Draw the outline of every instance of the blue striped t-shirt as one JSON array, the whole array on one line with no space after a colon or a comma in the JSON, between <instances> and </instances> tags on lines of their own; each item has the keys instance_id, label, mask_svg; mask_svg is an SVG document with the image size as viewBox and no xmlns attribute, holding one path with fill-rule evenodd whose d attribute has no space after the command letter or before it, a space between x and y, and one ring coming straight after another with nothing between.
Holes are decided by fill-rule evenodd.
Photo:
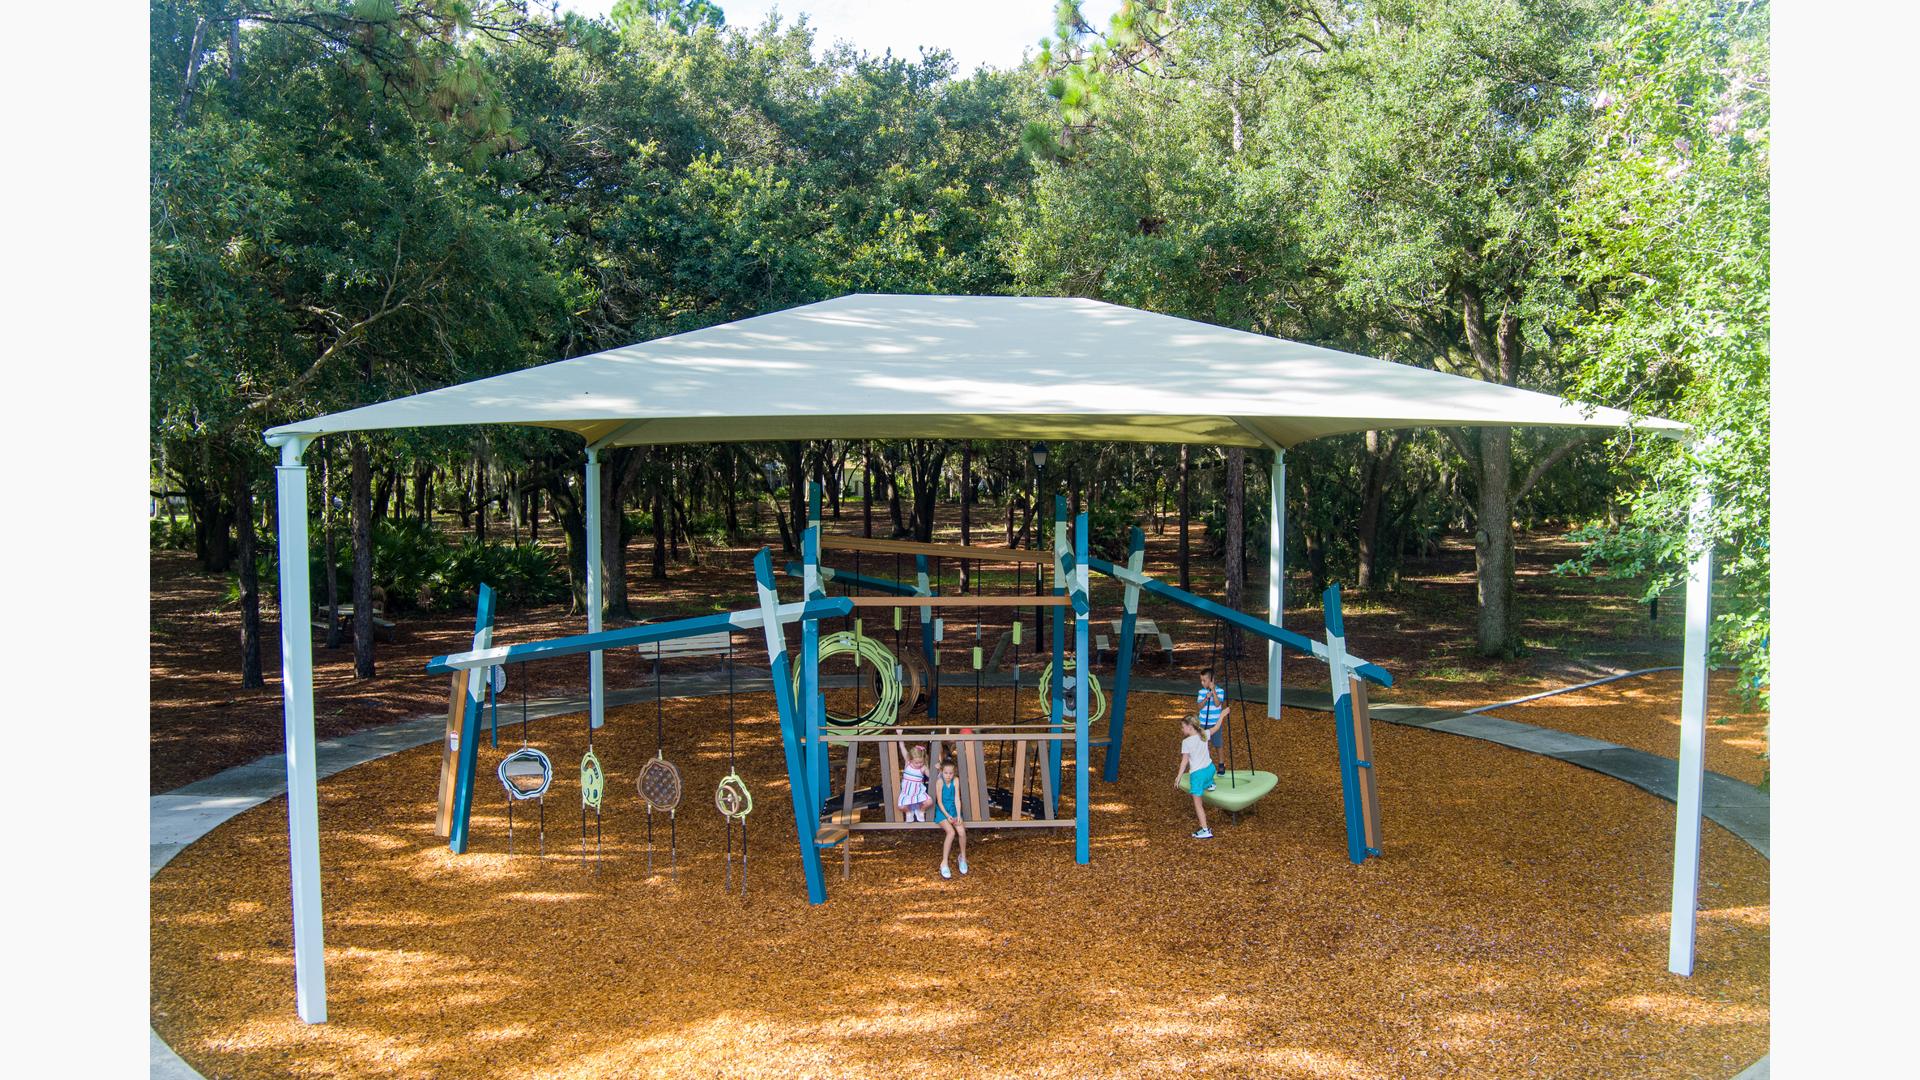
<instances>
[{"instance_id":1,"label":"blue striped t-shirt","mask_svg":"<svg viewBox=\"0 0 1920 1080\"><path fill-rule=\"evenodd\" d=\"M1211 727L1220 723L1225 701L1224 689L1217 686L1210 691L1203 688L1195 695L1198 708L1198 719L1202 727Z\"/></svg>"}]
</instances>

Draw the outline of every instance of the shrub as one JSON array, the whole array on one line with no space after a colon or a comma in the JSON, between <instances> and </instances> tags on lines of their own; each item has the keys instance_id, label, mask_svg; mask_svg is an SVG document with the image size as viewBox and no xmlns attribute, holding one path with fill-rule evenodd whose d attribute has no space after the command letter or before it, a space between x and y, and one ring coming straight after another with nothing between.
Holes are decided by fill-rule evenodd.
<instances>
[{"instance_id":1,"label":"shrub","mask_svg":"<svg viewBox=\"0 0 1920 1080\"><path fill-rule=\"evenodd\" d=\"M155 550L192 550L194 546L194 535L191 526L184 520L174 520L163 517L150 518L150 547Z\"/></svg>"},{"instance_id":2,"label":"shrub","mask_svg":"<svg viewBox=\"0 0 1920 1080\"><path fill-rule=\"evenodd\" d=\"M448 598L474 596L482 582L491 586L502 601L514 604L539 603L557 599L567 594L567 583L551 553L536 544L501 542L485 543L470 539L453 549L438 582L438 592Z\"/></svg>"},{"instance_id":3,"label":"shrub","mask_svg":"<svg viewBox=\"0 0 1920 1080\"><path fill-rule=\"evenodd\" d=\"M453 552L431 525L420 521L383 519L373 524L373 578L386 589L389 608L431 607L436 587L447 571ZM346 555L341 571L343 580L351 581L351 542L341 545Z\"/></svg>"},{"instance_id":4,"label":"shrub","mask_svg":"<svg viewBox=\"0 0 1920 1080\"><path fill-rule=\"evenodd\" d=\"M1139 523L1144 509L1140 497L1132 492L1123 490L1106 493L1100 505L1088 507L1089 537L1089 554L1119 564L1125 561L1128 535L1132 527Z\"/></svg>"}]
</instances>

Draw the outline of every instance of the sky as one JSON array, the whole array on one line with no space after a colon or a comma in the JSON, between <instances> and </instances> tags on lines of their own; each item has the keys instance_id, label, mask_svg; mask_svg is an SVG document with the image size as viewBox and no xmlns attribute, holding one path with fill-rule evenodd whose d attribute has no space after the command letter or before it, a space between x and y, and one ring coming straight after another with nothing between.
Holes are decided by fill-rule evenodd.
<instances>
[{"instance_id":1,"label":"sky","mask_svg":"<svg viewBox=\"0 0 1920 1080\"><path fill-rule=\"evenodd\" d=\"M1016 66L1053 28L1054 0L973 0L965 5L921 0L717 0L731 26L757 26L775 9L786 23L804 12L816 32L816 52L842 39L871 54L890 50L897 56L915 58L921 46L945 48L952 53L962 73L984 64L1002 68ZM1086 0L1082 8L1091 24L1104 28L1120 0ZM615 0L561 0L561 8L592 16L605 16Z\"/></svg>"}]
</instances>

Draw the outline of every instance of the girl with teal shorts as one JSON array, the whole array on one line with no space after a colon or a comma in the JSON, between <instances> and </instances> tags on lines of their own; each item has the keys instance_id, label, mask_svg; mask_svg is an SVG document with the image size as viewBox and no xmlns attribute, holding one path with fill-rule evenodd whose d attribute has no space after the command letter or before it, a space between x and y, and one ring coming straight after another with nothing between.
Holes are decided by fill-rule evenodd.
<instances>
[{"instance_id":1,"label":"girl with teal shorts","mask_svg":"<svg viewBox=\"0 0 1920 1080\"><path fill-rule=\"evenodd\" d=\"M966 828L957 805L956 761L949 755L943 760L936 780L935 805L935 821L940 824L945 834L940 871L942 877L950 879L952 874L949 868L948 859L957 835L960 849L958 867L962 876L968 873Z\"/></svg>"},{"instance_id":2,"label":"girl with teal shorts","mask_svg":"<svg viewBox=\"0 0 1920 1080\"><path fill-rule=\"evenodd\" d=\"M1205 735L1206 730L1196 718L1184 717L1180 728L1185 735L1180 747L1179 765L1176 774L1176 782L1184 775L1192 798L1199 827L1192 835L1194 839L1207 839L1213 837L1208 825L1203 795L1213 783L1216 773Z\"/></svg>"}]
</instances>

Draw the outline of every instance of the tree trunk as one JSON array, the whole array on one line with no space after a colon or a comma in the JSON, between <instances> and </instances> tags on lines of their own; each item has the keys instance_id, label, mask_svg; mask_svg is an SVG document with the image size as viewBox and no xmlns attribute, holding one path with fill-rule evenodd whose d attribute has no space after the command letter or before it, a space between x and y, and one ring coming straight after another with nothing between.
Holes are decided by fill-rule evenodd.
<instances>
[{"instance_id":1,"label":"tree trunk","mask_svg":"<svg viewBox=\"0 0 1920 1080\"><path fill-rule=\"evenodd\" d=\"M564 536L572 602L569 614L575 617L582 617L586 610L586 589L587 561L584 505L566 485L566 474L549 474L548 487L552 513Z\"/></svg>"},{"instance_id":2,"label":"tree trunk","mask_svg":"<svg viewBox=\"0 0 1920 1080\"><path fill-rule=\"evenodd\" d=\"M1483 428L1453 435L1476 478L1476 574L1480 606L1477 639L1478 650L1482 656L1511 656L1518 643L1513 619L1514 561L1512 525L1511 430L1505 428ZM1487 380L1509 386L1516 385L1524 353L1517 304L1509 298L1489 336L1483 299L1472 284L1461 285L1463 333L1477 365Z\"/></svg>"},{"instance_id":3,"label":"tree trunk","mask_svg":"<svg viewBox=\"0 0 1920 1080\"><path fill-rule=\"evenodd\" d=\"M1236 611L1244 608L1245 582L1245 449L1234 447L1227 450L1226 509L1224 532L1226 605ZM1229 627L1226 636L1228 657L1237 659L1241 654L1239 630Z\"/></svg>"},{"instance_id":4,"label":"tree trunk","mask_svg":"<svg viewBox=\"0 0 1920 1080\"><path fill-rule=\"evenodd\" d=\"M243 462L235 467L234 495L240 594L241 622L242 688L255 689L264 687L260 643L260 607L257 569L255 559L255 532L252 478ZM304 613L294 613L299 628L295 632L306 632Z\"/></svg>"},{"instance_id":5,"label":"tree trunk","mask_svg":"<svg viewBox=\"0 0 1920 1080\"><path fill-rule=\"evenodd\" d=\"M206 22L205 16L200 16L196 20L189 46L186 68L177 108L177 119L183 124L189 112L194 91L194 84L202 63L202 43Z\"/></svg>"},{"instance_id":6,"label":"tree trunk","mask_svg":"<svg viewBox=\"0 0 1920 1080\"><path fill-rule=\"evenodd\" d=\"M431 515L430 492L432 472L431 467L421 466L414 470L414 501L416 518L423 523L429 522Z\"/></svg>"},{"instance_id":7,"label":"tree trunk","mask_svg":"<svg viewBox=\"0 0 1920 1080\"><path fill-rule=\"evenodd\" d=\"M863 456L864 477L863 488L863 536L869 538L873 536L873 491L874 475L871 442L865 444Z\"/></svg>"},{"instance_id":8,"label":"tree trunk","mask_svg":"<svg viewBox=\"0 0 1920 1080\"><path fill-rule=\"evenodd\" d=\"M341 643L338 613L339 599L334 509L332 503L333 496L330 475L331 447L325 447L322 457L322 489L321 493L323 532L323 548L327 611L327 633L324 646L330 649L337 648Z\"/></svg>"},{"instance_id":9,"label":"tree trunk","mask_svg":"<svg viewBox=\"0 0 1920 1080\"><path fill-rule=\"evenodd\" d=\"M1380 431L1367 431L1364 438L1365 452L1362 461L1362 487L1356 539L1357 554L1356 587L1363 590L1373 586L1376 579L1382 516L1388 479L1404 439L1403 435L1395 435L1383 444Z\"/></svg>"},{"instance_id":10,"label":"tree trunk","mask_svg":"<svg viewBox=\"0 0 1920 1080\"><path fill-rule=\"evenodd\" d=\"M961 470L960 515L961 545L970 545L971 511L973 496L973 462L974 450L973 443L969 441L963 445ZM960 593L971 592L971 560L962 560L960 568Z\"/></svg>"},{"instance_id":11,"label":"tree trunk","mask_svg":"<svg viewBox=\"0 0 1920 1080\"><path fill-rule=\"evenodd\" d=\"M482 543L486 542L487 509L486 486L486 469L483 461L476 459L474 467L472 498L474 508L474 538Z\"/></svg>"},{"instance_id":12,"label":"tree trunk","mask_svg":"<svg viewBox=\"0 0 1920 1080\"><path fill-rule=\"evenodd\" d=\"M1517 644L1513 616L1515 557L1509 490L1511 479L1511 430L1504 428L1478 428L1479 441L1475 546L1479 610L1477 643L1481 656L1511 656Z\"/></svg>"},{"instance_id":13,"label":"tree trunk","mask_svg":"<svg viewBox=\"0 0 1920 1080\"><path fill-rule=\"evenodd\" d=\"M737 508L737 476L738 460L735 448L729 444L724 449L724 479L723 490L725 502L724 511L725 527L730 542L738 538L740 532Z\"/></svg>"},{"instance_id":14,"label":"tree trunk","mask_svg":"<svg viewBox=\"0 0 1920 1080\"><path fill-rule=\"evenodd\" d=\"M948 451L948 445L940 439L911 442L908 451L908 467L913 503L913 537L923 543L932 541L936 503L940 487L941 473Z\"/></svg>"},{"instance_id":15,"label":"tree trunk","mask_svg":"<svg viewBox=\"0 0 1920 1080\"><path fill-rule=\"evenodd\" d=\"M368 447L364 436L354 435L350 453L351 521L354 556L354 572L352 585L355 676L367 680L375 676L372 597L371 476Z\"/></svg>"},{"instance_id":16,"label":"tree trunk","mask_svg":"<svg viewBox=\"0 0 1920 1080\"><path fill-rule=\"evenodd\" d=\"M663 582L668 581L668 533L665 500L663 492L664 482L656 476L651 493L651 532L652 540L651 563L651 576L653 580Z\"/></svg>"},{"instance_id":17,"label":"tree trunk","mask_svg":"<svg viewBox=\"0 0 1920 1080\"><path fill-rule=\"evenodd\" d=\"M388 515L388 510L394 489L399 480L398 466L393 466L382 471L374 497L373 516L375 520L385 519Z\"/></svg>"},{"instance_id":18,"label":"tree trunk","mask_svg":"<svg viewBox=\"0 0 1920 1080\"><path fill-rule=\"evenodd\" d=\"M626 574L626 543L628 535L623 507L637 475L642 451L630 447L603 451L601 474L601 549L603 577L603 616L627 621L633 618Z\"/></svg>"},{"instance_id":19,"label":"tree trunk","mask_svg":"<svg viewBox=\"0 0 1920 1080\"><path fill-rule=\"evenodd\" d=\"M845 454L844 449L836 450L830 443L825 454L824 477L825 495L830 507L831 517L837 521L842 519L842 488Z\"/></svg>"},{"instance_id":20,"label":"tree trunk","mask_svg":"<svg viewBox=\"0 0 1920 1080\"><path fill-rule=\"evenodd\" d=\"M671 556L676 560L683 559L683 550L686 558L692 559L692 543L688 528L688 512L670 471L665 485L669 515L669 548Z\"/></svg>"},{"instance_id":21,"label":"tree trunk","mask_svg":"<svg viewBox=\"0 0 1920 1080\"><path fill-rule=\"evenodd\" d=\"M1189 446L1183 443L1180 447L1178 473L1179 485L1177 567L1179 587L1184 590L1190 590L1191 463Z\"/></svg>"},{"instance_id":22,"label":"tree trunk","mask_svg":"<svg viewBox=\"0 0 1920 1080\"><path fill-rule=\"evenodd\" d=\"M805 530L808 526L808 493L805 463L805 444L800 441L786 441L782 445L789 485L789 515L792 523L791 552L799 555Z\"/></svg>"}]
</instances>

